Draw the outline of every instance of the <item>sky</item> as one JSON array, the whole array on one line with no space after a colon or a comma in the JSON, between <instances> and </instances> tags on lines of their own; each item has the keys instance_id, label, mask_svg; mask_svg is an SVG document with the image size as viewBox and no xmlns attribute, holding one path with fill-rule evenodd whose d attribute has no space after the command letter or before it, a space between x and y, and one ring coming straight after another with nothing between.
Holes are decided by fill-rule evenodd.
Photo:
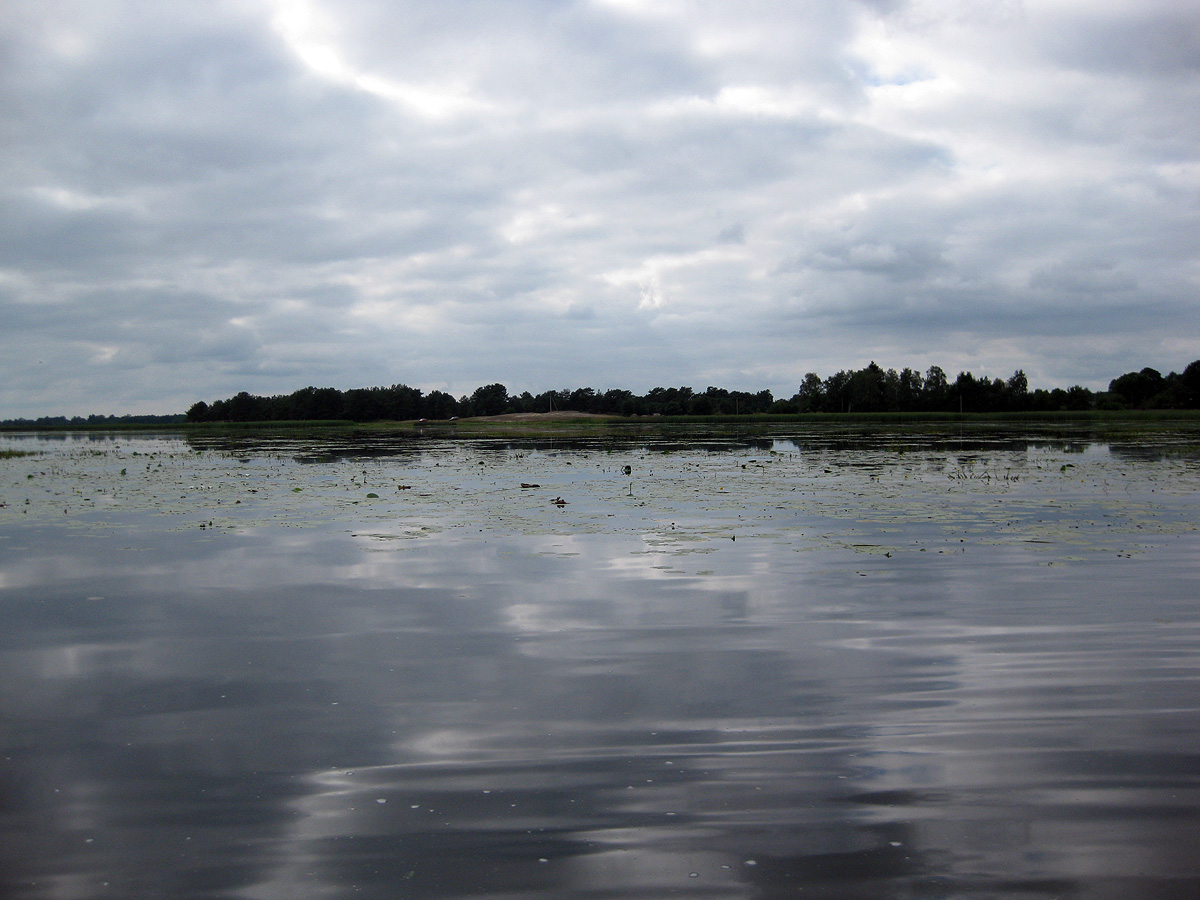
<instances>
[{"instance_id":1,"label":"sky","mask_svg":"<svg viewBox=\"0 0 1200 900\"><path fill-rule=\"evenodd\" d=\"M281 395L310 385L343 389L399 383L461 395L497 381L514 393L586 386L646 391L658 385L795 393L807 371L825 376L869 364L1005 377L1023 368L1032 387L1106 387L1112 377L1150 365L1166 374L1200 357L1200 0L738 0L385 0L4 0L0 19L0 417L174 412L240 392Z\"/></svg>"}]
</instances>

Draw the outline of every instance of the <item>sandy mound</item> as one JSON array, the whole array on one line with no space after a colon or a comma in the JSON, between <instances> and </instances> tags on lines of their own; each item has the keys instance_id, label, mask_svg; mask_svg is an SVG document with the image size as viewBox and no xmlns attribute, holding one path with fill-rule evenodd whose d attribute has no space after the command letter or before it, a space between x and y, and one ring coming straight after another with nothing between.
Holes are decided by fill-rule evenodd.
<instances>
[{"instance_id":1,"label":"sandy mound","mask_svg":"<svg viewBox=\"0 0 1200 900\"><path fill-rule=\"evenodd\" d=\"M558 420L590 418L610 418L610 416L574 411L565 410L541 413L516 413L493 416L487 416L473 417L477 420L488 421L535 421Z\"/></svg>"}]
</instances>

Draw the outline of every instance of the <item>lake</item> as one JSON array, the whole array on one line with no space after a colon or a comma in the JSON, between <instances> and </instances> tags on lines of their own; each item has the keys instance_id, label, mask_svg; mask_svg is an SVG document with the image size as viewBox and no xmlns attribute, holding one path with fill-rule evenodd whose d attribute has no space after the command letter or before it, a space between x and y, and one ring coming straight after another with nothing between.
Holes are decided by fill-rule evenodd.
<instances>
[{"instance_id":1,"label":"lake","mask_svg":"<svg viewBox=\"0 0 1200 900\"><path fill-rule=\"evenodd\" d=\"M0 896L7 898L1020 898L1188 898L1200 896L1200 453L1193 433L1111 436L944 429L618 438L557 442L305 436L0 435Z\"/></svg>"}]
</instances>

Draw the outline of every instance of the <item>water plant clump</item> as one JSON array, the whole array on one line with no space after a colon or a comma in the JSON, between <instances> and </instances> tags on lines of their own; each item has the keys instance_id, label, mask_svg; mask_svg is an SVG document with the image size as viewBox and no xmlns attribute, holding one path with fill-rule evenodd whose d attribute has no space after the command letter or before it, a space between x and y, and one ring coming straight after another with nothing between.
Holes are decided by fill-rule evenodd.
<instances>
[{"instance_id":1,"label":"water plant clump","mask_svg":"<svg viewBox=\"0 0 1200 900\"><path fill-rule=\"evenodd\" d=\"M430 441L382 450L338 441L326 445L272 438L259 444L244 438L236 448L163 439L84 447L68 442L47 442L31 471L17 459L0 471L0 519L71 521L76 527L189 528L199 519L218 533L270 527L313 527L341 523L356 533L403 537L485 529L527 535L600 533L645 537L655 553L695 553L698 545L751 535L799 550L838 547L857 553L899 554L937 550L965 535L993 546L1053 547L1064 553L1134 551L1130 535L1194 529L1195 517L1178 503L1200 491L1200 470L1187 455L1143 455L1141 446L989 439L974 449L960 445L948 454L945 440L837 437L752 441L643 443L624 447L626 462L611 463L612 445L487 441ZM130 465L135 457L152 461L146 468Z\"/></svg>"}]
</instances>

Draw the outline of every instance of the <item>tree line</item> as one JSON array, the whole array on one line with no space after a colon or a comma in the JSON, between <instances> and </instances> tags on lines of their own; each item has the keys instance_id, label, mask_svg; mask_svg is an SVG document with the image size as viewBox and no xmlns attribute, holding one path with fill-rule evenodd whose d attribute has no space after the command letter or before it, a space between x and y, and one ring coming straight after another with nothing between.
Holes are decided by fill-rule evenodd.
<instances>
[{"instance_id":1,"label":"tree line","mask_svg":"<svg viewBox=\"0 0 1200 900\"><path fill-rule=\"evenodd\" d=\"M590 387L514 395L501 383L488 384L458 398L438 390L427 393L404 384L347 390L307 387L286 395L256 396L243 391L228 399L194 404L185 415L190 422L231 422L308 420L393 421L482 416L562 410L621 416L682 416L875 412L996 412L1200 408L1200 360L1195 360L1180 373L1163 374L1149 367L1114 378L1106 392L1094 392L1082 386L1030 390L1023 370L1006 379L981 377L962 371L952 382L942 368L933 365L923 374L910 368L885 370L874 362L859 370L843 370L825 378L809 372L791 398L775 398L769 389L753 393L709 386L703 393L688 387L657 387L642 396L622 389L598 390Z\"/></svg>"},{"instance_id":2,"label":"tree line","mask_svg":"<svg viewBox=\"0 0 1200 900\"><path fill-rule=\"evenodd\" d=\"M92 427L110 428L136 427L156 425L175 425L187 421L184 413L160 415L149 414L141 415L128 414L119 416L113 415L92 414L87 416L44 416L36 418L19 418L0 420L0 426L14 428L63 428Z\"/></svg>"}]
</instances>

